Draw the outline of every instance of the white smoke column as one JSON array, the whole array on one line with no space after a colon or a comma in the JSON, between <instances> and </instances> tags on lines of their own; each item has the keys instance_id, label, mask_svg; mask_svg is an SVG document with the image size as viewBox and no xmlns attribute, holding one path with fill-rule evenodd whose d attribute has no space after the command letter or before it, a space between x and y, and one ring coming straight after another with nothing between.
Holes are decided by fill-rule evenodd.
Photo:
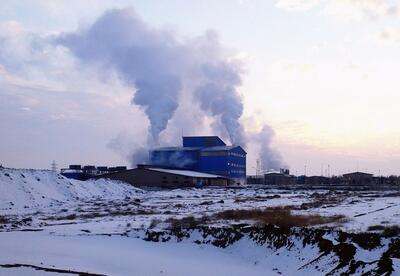
<instances>
[{"instance_id":1,"label":"white smoke column","mask_svg":"<svg viewBox=\"0 0 400 276\"><path fill-rule=\"evenodd\" d=\"M207 112L211 112L213 116L220 116L221 122L226 129L232 144L245 146L244 130L239 120L243 113L243 105L241 97L235 88L241 84L240 69L234 64L230 64L226 62L221 62L217 64L203 64L201 68L206 80L195 91L195 97L200 103L202 109Z\"/></svg>"},{"instance_id":2,"label":"white smoke column","mask_svg":"<svg viewBox=\"0 0 400 276\"><path fill-rule=\"evenodd\" d=\"M275 170L279 170L281 168L285 168L286 166L283 161L280 153L271 147L272 138L274 137L274 131L268 126L264 126L261 131L254 136L255 142L259 147L259 157L262 163L263 169L271 170L271 169Z\"/></svg>"},{"instance_id":3,"label":"white smoke column","mask_svg":"<svg viewBox=\"0 0 400 276\"><path fill-rule=\"evenodd\" d=\"M82 62L95 64L107 69L115 69L126 83L135 87L136 91L132 102L142 107L150 121L150 132L153 144L157 145L160 132L166 128L168 122L172 117L178 105L178 99L181 88L181 79L177 71L180 58L179 51L180 47L174 38L168 32L164 31L151 29L138 18L132 9L122 9L107 12L88 28L75 33L61 35L56 42L69 48L76 57Z\"/></svg>"}]
</instances>

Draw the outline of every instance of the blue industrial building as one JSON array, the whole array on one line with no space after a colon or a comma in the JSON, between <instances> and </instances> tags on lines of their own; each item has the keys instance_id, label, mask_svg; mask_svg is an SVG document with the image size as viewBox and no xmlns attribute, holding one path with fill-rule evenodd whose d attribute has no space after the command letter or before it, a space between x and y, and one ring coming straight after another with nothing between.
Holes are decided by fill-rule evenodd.
<instances>
[{"instance_id":1,"label":"blue industrial building","mask_svg":"<svg viewBox=\"0 0 400 276\"><path fill-rule=\"evenodd\" d=\"M166 147L154 149L150 153L150 165L168 168L181 169L203 172L217 175L224 176L237 182L243 183L246 178L246 153L241 146L228 146L217 136L196 136L192 137L182 137L183 141L183 147Z\"/></svg>"}]
</instances>

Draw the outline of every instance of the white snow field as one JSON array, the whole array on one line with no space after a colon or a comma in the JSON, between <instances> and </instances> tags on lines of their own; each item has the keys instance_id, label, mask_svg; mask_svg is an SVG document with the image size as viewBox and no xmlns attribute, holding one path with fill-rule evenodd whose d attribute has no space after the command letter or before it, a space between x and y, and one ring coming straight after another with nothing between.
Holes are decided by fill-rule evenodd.
<instances>
[{"instance_id":1,"label":"white snow field","mask_svg":"<svg viewBox=\"0 0 400 276\"><path fill-rule=\"evenodd\" d=\"M239 254L234 254L210 245L200 247L190 243L157 243L147 242L139 239L117 236L108 237L104 236L49 236L45 233L32 233L13 232L0 234L0 243L3 249L7 249L7 255L0 254L0 263L19 263L23 260L28 263L44 267L50 267L67 268L74 271L87 272L95 272L108 275L144 275L201 276L205 275L216 276L224 275L228 276L251 275L271 275L272 271L264 264L256 265L250 260L243 259ZM0 275L13 275L13 269L7 268L0 269Z\"/></svg>"},{"instance_id":2,"label":"white snow field","mask_svg":"<svg viewBox=\"0 0 400 276\"><path fill-rule=\"evenodd\" d=\"M57 207L68 203L75 204L79 202L96 199L108 200L119 199L143 192L143 191L132 186L121 182L103 180L103 179L92 181L79 181L66 178L58 174L48 170L10 169L0 169L0 214L13 213L17 214L22 213L30 213L53 207Z\"/></svg>"},{"instance_id":3,"label":"white snow field","mask_svg":"<svg viewBox=\"0 0 400 276\"><path fill-rule=\"evenodd\" d=\"M48 170L0 169L0 275L227 275L333 275L344 273L359 275L367 272L377 275L390 271L389 275L400 275L400 254L396 249L400 244L396 228L390 228L399 224L400 198L398 191L367 191L363 192L312 190L273 190L260 187L186 189L146 191L121 182L107 180L85 181L71 180ZM290 224L290 228L263 227L256 218L233 218L217 216L225 211L246 210L269 210L278 207L289 209L292 214L306 217L315 215L327 218L341 215L341 220L314 222L305 228Z\"/></svg>"}]
</instances>

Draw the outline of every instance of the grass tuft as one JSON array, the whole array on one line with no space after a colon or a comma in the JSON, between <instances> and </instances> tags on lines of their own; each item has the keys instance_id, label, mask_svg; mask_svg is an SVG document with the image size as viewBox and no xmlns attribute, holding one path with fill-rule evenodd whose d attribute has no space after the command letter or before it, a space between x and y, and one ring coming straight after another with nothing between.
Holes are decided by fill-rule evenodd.
<instances>
[{"instance_id":1,"label":"grass tuft","mask_svg":"<svg viewBox=\"0 0 400 276\"><path fill-rule=\"evenodd\" d=\"M289 208L285 207L275 207L273 208L260 209L244 210L231 210L223 211L212 216L215 220L232 220L236 221L247 220L252 220L262 224L271 224L276 225L282 227L288 227L297 226L301 227L317 225L321 225L331 223L342 223L346 221L346 217L342 215L328 216L324 216L312 214L293 214Z\"/></svg>"}]
</instances>

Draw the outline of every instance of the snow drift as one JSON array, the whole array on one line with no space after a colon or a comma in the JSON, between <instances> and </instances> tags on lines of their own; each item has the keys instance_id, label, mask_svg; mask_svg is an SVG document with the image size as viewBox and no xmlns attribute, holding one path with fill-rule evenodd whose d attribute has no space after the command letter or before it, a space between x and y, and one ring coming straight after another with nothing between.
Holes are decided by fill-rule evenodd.
<instances>
[{"instance_id":1,"label":"snow drift","mask_svg":"<svg viewBox=\"0 0 400 276\"><path fill-rule=\"evenodd\" d=\"M98 198L109 200L130 197L143 191L125 183L103 179L83 181L68 179L57 173L47 170L15 169L0 169L0 213L18 213L22 212L26 213L35 212L42 208L69 203L74 203L86 201Z\"/></svg>"}]
</instances>

